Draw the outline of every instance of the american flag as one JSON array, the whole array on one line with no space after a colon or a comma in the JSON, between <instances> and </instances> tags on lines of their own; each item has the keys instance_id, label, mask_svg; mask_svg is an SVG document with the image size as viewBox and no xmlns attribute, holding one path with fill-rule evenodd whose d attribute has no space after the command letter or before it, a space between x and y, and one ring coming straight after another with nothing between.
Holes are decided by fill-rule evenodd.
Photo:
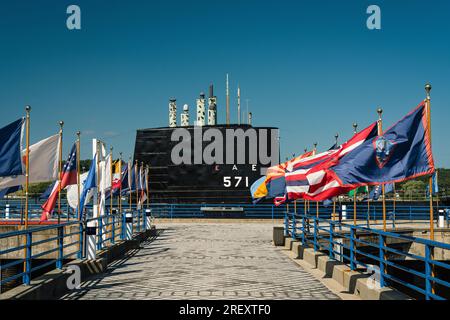
<instances>
[{"instance_id":1,"label":"american flag","mask_svg":"<svg viewBox=\"0 0 450 320\"><path fill-rule=\"evenodd\" d=\"M335 150L330 150L292 163L287 168L285 175L287 196L285 200L305 199L318 201L322 201L347 192L354 188L351 187L343 187L336 174L332 171L332 167L337 164L342 157L352 151L357 152L356 148L361 145L364 141L377 135L377 123L375 122L365 129L355 135L348 141ZM279 205L283 201L278 201Z\"/></svg>"},{"instance_id":2,"label":"american flag","mask_svg":"<svg viewBox=\"0 0 450 320\"><path fill-rule=\"evenodd\" d=\"M69 156L62 170L61 175L60 181L56 182L53 189L51 194L46 202L42 205L43 212L41 216L41 221L47 221L54 209L56 202L58 198L59 190L63 190L65 188L69 185L77 184L77 148L75 143L72 148Z\"/></svg>"}]
</instances>

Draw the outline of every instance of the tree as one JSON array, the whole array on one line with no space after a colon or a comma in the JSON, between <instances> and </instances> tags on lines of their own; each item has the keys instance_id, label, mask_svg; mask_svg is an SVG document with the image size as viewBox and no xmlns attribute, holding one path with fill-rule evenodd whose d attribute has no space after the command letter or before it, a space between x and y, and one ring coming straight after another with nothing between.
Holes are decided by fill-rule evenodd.
<instances>
[{"instance_id":1,"label":"tree","mask_svg":"<svg viewBox=\"0 0 450 320\"><path fill-rule=\"evenodd\" d=\"M424 181L418 180L411 180L404 183L403 183L401 187L404 192L404 196L411 199L416 196L419 195L423 195L425 191L426 187L426 185Z\"/></svg>"}]
</instances>

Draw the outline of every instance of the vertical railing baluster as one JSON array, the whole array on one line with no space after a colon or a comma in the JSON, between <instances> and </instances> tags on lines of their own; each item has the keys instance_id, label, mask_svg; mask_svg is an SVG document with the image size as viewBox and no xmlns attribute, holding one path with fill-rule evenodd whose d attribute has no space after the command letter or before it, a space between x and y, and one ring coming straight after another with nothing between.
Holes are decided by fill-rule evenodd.
<instances>
[{"instance_id":1,"label":"vertical railing baluster","mask_svg":"<svg viewBox=\"0 0 450 320\"><path fill-rule=\"evenodd\" d=\"M350 226L350 266L351 270L355 270L355 255L356 257L355 250L355 231L353 227L354 226Z\"/></svg>"},{"instance_id":2,"label":"vertical railing baluster","mask_svg":"<svg viewBox=\"0 0 450 320\"><path fill-rule=\"evenodd\" d=\"M99 225L98 232L97 249L100 250L102 249L103 243L103 221L102 217L99 217L97 220L97 221Z\"/></svg>"},{"instance_id":3,"label":"vertical railing baluster","mask_svg":"<svg viewBox=\"0 0 450 320\"><path fill-rule=\"evenodd\" d=\"M332 222L330 220L329 225L329 258L332 259L334 258L333 251L334 244L333 243L333 238L334 226Z\"/></svg>"},{"instance_id":4,"label":"vertical railing baluster","mask_svg":"<svg viewBox=\"0 0 450 320\"><path fill-rule=\"evenodd\" d=\"M379 257L380 263L379 261L380 277L380 287L384 287L385 285L385 255L384 251L385 241L385 236L381 234L379 236Z\"/></svg>"},{"instance_id":5,"label":"vertical railing baluster","mask_svg":"<svg viewBox=\"0 0 450 320\"><path fill-rule=\"evenodd\" d=\"M32 246L32 233L30 230L26 235L26 240L25 261L25 273L23 276L23 283L26 285L30 285L31 277L31 266Z\"/></svg>"},{"instance_id":6,"label":"vertical railing baluster","mask_svg":"<svg viewBox=\"0 0 450 320\"><path fill-rule=\"evenodd\" d=\"M62 269L63 261L63 254L64 236L64 226L58 226L58 230L57 228L58 234L57 242L58 244L58 256L56 264L56 268L58 269Z\"/></svg>"},{"instance_id":7,"label":"vertical railing baluster","mask_svg":"<svg viewBox=\"0 0 450 320\"><path fill-rule=\"evenodd\" d=\"M289 234L289 220L287 212L285 212L284 221L284 234L286 238Z\"/></svg>"},{"instance_id":8,"label":"vertical railing baluster","mask_svg":"<svg viewBox=\"0 0 450 320\"><path fill-rule=\"evenodd\" d=\"M432 260L431 253L431 249L430 245L426 244L425 247L425 289L426 293L425 297L427 301L431 299L432 287L432 281L430 277L432 276L432 271L431 260Z\"/></svg>"},{"instance_id":9,"label":"vertical railing baluster","mask_svg":"<svg viewBox=\"0 0 450 320\"><path fill-rule=\"evenodd\" d=\"M292 239L295 239L296 237L296 219L294 211L292 214L292 228L291 235Z\"/></svg>"},{"instance_id":10,"label":"vertical railing baluster","mask_svg":"<svg viewBox=\"0 0 450 320\"><path fill-rule=\"evenodd\" d=\"M317 220L316 218L312 218L314 219L314 241L313 239L314 243L314 250L315 252L318 251L317 238L317 232L318 234L317 225Z\"/></svg>"}]
</instances>

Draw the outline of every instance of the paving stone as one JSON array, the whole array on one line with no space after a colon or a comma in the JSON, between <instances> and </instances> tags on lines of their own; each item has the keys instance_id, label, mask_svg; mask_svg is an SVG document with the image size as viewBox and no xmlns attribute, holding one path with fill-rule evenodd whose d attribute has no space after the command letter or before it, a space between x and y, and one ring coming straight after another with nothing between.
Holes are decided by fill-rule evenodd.
<instances>
[{"instance_id":1,"label":"paving stone","mask_svg":"<svg viewBox=\"0 0 450 320\"><path fill-rule=\"evenodd\" d=\"M156 240L142 243L141 249L130 252L123 258L111 264L105 274L98 275L82 284L81 288L66 295L63 299L85 299L92 300L125 299L256 299L340 299L319 281L293 262L277 248L271 244L272 230L273 225L269 223L173 223L156 226L162 231Z\"/></svg>"}]
</instances>

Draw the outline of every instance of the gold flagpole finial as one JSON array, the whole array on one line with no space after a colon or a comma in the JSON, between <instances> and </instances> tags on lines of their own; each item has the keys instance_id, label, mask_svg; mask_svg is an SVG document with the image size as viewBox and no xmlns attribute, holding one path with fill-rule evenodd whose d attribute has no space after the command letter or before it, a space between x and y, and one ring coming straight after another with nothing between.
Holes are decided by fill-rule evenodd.
<instances>
[{"instance_id":1,"label":"gold flagpole finial","mask_svg":"<svg viewBox=\"0 0 450 320\"><path fill-rule=\"evenodd\" d=\"M430 98L430 92L432 88L431 84L427 83L425 86L425 89L427 96L428 101Z\"/></svg>"},{"instance_id":2,"label":"gold flagpole finial","mask_svg":"<svg viewBox=\"0 0 450 320\"><path fill-rule=\"evenodd\" d=\"M382 118L383 109L380 107L377 109L377 111L379 118L378 120L381 120Z\"/></svg>"},{"instance_id":3,"label":"gold flagpole finial","mask_svg":"<svg viewBox=\"0 0 450 320\"><path fill-rule=\"evenodd\" d=\"M337 146L339 135L337 132L334 137L335 139L335 143Z\"/></svg>"},{"instance_id":4,"label":"gold flagpole finial","mask_svg":"<svg viewBox=\"0 0 450 320\"><path fill-rule=\"evenodd\" d=\"M25 108L27 114L29 114L31 110L31 106L29 105L28 104Z\"/></svg>"}]
</instances>

